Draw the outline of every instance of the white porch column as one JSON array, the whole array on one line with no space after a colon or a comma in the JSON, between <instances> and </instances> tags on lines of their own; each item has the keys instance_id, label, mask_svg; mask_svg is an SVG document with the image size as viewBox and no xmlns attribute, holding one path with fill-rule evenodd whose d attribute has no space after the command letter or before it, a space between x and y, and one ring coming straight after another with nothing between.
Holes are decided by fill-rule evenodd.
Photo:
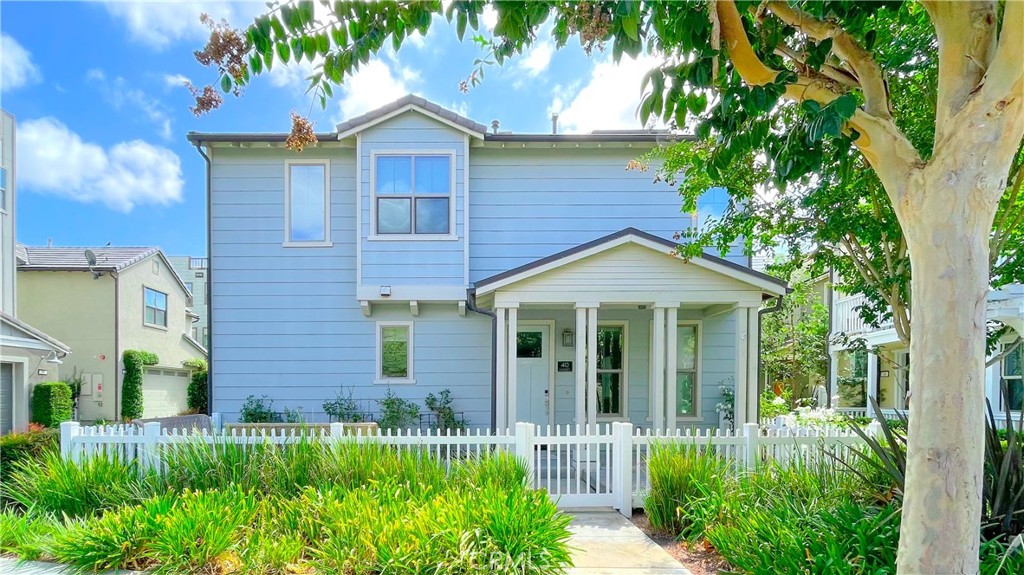
<instances>
[{"instance_id":1,"label":"white porch column","mask_svg":"<svg viewBox=\"0 0 1024 575\"><path fill-rule=\"evenodd\" d=\"M517 356L518 309L514 307L509 307L508 312L507 358L508 416L509 425L513 426L518 422L517 415Z\"/></svg>"},{"instance_id":2,"label":"white porch column","mask_svg":"<svg viewBox=\"0 0 1024 575\"><path fill-rule=\"evenodd\" d=\"M653 348L652 352L653 370L653 383L655 403L654 426L655 430L666 430L666 422L665 365L665 308L655 306L653 322Z\"/></svg>"},{"instance_id":3,"label":"white porch column","mask_svg":"<svg viewBox=\"0 0 1024 575\"><path fill-rule=\"evenodd\" d=\"M760 359L758 352L758 338L760 317L758 313L758 308L750 307L747 311L748 318L747 323L747 343L748 347L747 384L748 388L747 415L745 421L758 422L759 397L757 392L759 383L758 378L758 370Z\"/></svg>"},{"instance_id":4,"label":"white porch column","mask_svg":"<svg viewBox=\"0 0 1024 575\"><path fill-rule=\"evenodd\" d=\"M748 374L749 348L747 344L748 334L748 317L747 308L739 307L734 311L735 321L735 347L736 353L735 378L735 399L734 412L736 417L735 428L739 429L743 423L752 422L748 417L748 404L751 400L748 395L748 385L747 378ZM752 398L754 402L758 398Z\"/></svg>"},{"instance_id":5,"label":"white porch column","mask_svg":"<svg viewBox=\"0 0 1024 575\"><path fill-rule=\"evenodd\" d=\"M501 307L496 307L496 348L495 353L496 391L496 408L496 433L504 433L508 427L507 410L507 372L506 368L507 360L507 308Z\"/></svg>"},{"instance_id":6,"label":"white porch column","mask_svg":"<svg viewBox=\"0 0 1024 575\"><path fill-rule=\"evenodd\" d=\"M666 333L665 344L666 348L665 361L665 375L667 386L664 408L666 413L666 422L669 429L673 430L677 429L677 415L678 379L676 375L677 365L678 313L678 303L666 309ZM695 410L699 417L701 413L701 405L696 405ZM700 381L695 383L700 386ZM704 342L698 342L699 346Z\"/></svg>"},{"instance_id":7,"label":"white porch column","mask_svg":"<svg viewBox=\"0 0 1024 575\"><path fill-rule=\"evenodd\" d=\"M575 422L582 431L586 418L586 355L587 309L578 304L576 306L575 347L575 409Z\"/></svg>"},{"instance_id":8,"label":"white porch column","mask_svg":"<svg viewBox=\"0 0 1024 575\"><path fill-rule=\"evenodd\" d=\"M829 401L828 408L835 409L840 407L837 401L834 399L838 397L838 374L839 352L834 350L830 350L829 373L828 387L829 395Z\"/></svg>"},{"instance_id":9,"label":"white porch column","mask_svg":"<svg viewBox=\"0 0 1024 575\"><path fill-rule=\"evenodd\" d=\"M587 388L586 392L587 402L587 423L588 429L596 429L597 419L597 357L598 307L588 307L587 312Z\"/></svg>"},{"instance_id":10,"label":"white porch column","mask_svg":"<svg viewBox=\"0 0 1024 575\"><path fill-rule=\"evenodd\" d=\"M878 402L878 370L879 360L878 355L869 351L867 355L866 409L868 418L875 416L875 411L872 405L871 398Z\"/></svg>"}]
</instances>

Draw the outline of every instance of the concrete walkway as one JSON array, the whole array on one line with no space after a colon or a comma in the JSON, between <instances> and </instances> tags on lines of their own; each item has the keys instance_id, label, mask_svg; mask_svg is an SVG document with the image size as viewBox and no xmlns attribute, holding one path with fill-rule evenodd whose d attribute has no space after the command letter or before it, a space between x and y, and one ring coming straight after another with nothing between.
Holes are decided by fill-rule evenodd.
<instances>
[{"instance_id":1,"label":"concrete walkway","mask_svg":"<svg viewBox=\"0 0 1024 575\"><path fill-rule=\"evenodd\" d=\"M569 544L572 549L574 567L569 569L569 575L691 575L690 571L673 558L659 545L646 536L638 527L618 513L609 511L573 512L573 519L569 528L572 534Z\"/></svg>"},{"instance_id":2,"label":"concrete walkway","mask_svg":"<svg viewBox=\"0 0 1024 575\"><path fill-rule=\"evenodd\" d=\"M5 575L67 575L73 572L66 566L52 563L40 562L20 562L16 559L4 558L0 558L0 574ZM100 575L142 575L142 572L120 570L116 572L111 571Z\"/></svg>"}]
</instances>

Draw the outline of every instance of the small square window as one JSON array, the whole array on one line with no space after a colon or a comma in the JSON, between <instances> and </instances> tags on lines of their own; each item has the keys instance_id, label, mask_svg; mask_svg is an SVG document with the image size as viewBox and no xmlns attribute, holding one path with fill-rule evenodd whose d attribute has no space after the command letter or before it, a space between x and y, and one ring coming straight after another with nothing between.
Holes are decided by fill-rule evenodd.
<instances>
[{"instance_id":1,"label":"small square window","mask_svg":"<svg viewBox=\"0 0 1024 575\"><path fill-rule=\"evenodd\" d=\"M418 155L377 155L373 162L375 225L375 233L382 235L448 235L452 233L451 212L453 193L452 170L453 154L427 154Z\"/></svg>"}]
</instances>

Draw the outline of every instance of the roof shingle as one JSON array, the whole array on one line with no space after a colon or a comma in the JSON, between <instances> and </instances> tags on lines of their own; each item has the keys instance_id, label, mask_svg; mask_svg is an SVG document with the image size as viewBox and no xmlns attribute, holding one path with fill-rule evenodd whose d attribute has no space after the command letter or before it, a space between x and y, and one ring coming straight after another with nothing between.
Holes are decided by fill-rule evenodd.
<instances>
[{"instance_id":1,"label":"roof shingle","mask_svg":"<svg viewBox=\"0 0 1024 575\"><path fill-rule=\"evenodd\" d=\"M157 247L52 247L19 245L18 268L23 271L44 270L86 271L90 269L85 254L85 249L90 249L95 253L97 262L93 269L97 271L120 271L160 251Z\"/></svg>"}]
</instances>

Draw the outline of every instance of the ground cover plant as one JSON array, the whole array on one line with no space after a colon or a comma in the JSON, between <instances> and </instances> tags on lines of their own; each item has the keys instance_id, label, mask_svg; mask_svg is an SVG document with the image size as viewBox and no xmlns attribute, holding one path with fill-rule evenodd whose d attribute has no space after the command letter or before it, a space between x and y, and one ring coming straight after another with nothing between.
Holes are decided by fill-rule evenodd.
<instances>
[{"instance_id":1,"label":"ground cover plant","mask_svg":"<svg viewBox=\"0 0 1024 575\"><path fill-rule=\"evenodd\" d=\"M863 461L867 453L846 464L826 457L798 459L788 466L768 460L749 472L736 473L710 448L665 444L654 447L649 463L651 488L644 504L653 529L690 542L711 545L737 572L756 575L797 574L861 574L884 575L896 573L896 555L900 531L902 498L882 460ZM1024 552L1011 552L1015 541L1010 533L997 533L988 525L981 525L980 573L987 575L1005 575L1024 572Z\"/></svg>"},{"instance_id":2,"label":"ground cover plant","mask_svg":"<svg viewBox=\"0 0 1024 575\"><path fill-rule=\"evenodd\" d=\"M167 473L141 472L133 462L98 457L74 464L57 455L17 464L12 476L12 494L25 507L0 513L0 552L27 559L53 559L78 570L149 569L157 573L347 573L358 574L561 573L569 565L567 517L559 514L546 492L530 489L524 467L512 456L499 452L445 464L414 452L399 452L388 446L355 443L327 444L304 440L288 445L260 444L241 446L219 441L178 443L161 454Z\"/></svg>"}]
</instances>

